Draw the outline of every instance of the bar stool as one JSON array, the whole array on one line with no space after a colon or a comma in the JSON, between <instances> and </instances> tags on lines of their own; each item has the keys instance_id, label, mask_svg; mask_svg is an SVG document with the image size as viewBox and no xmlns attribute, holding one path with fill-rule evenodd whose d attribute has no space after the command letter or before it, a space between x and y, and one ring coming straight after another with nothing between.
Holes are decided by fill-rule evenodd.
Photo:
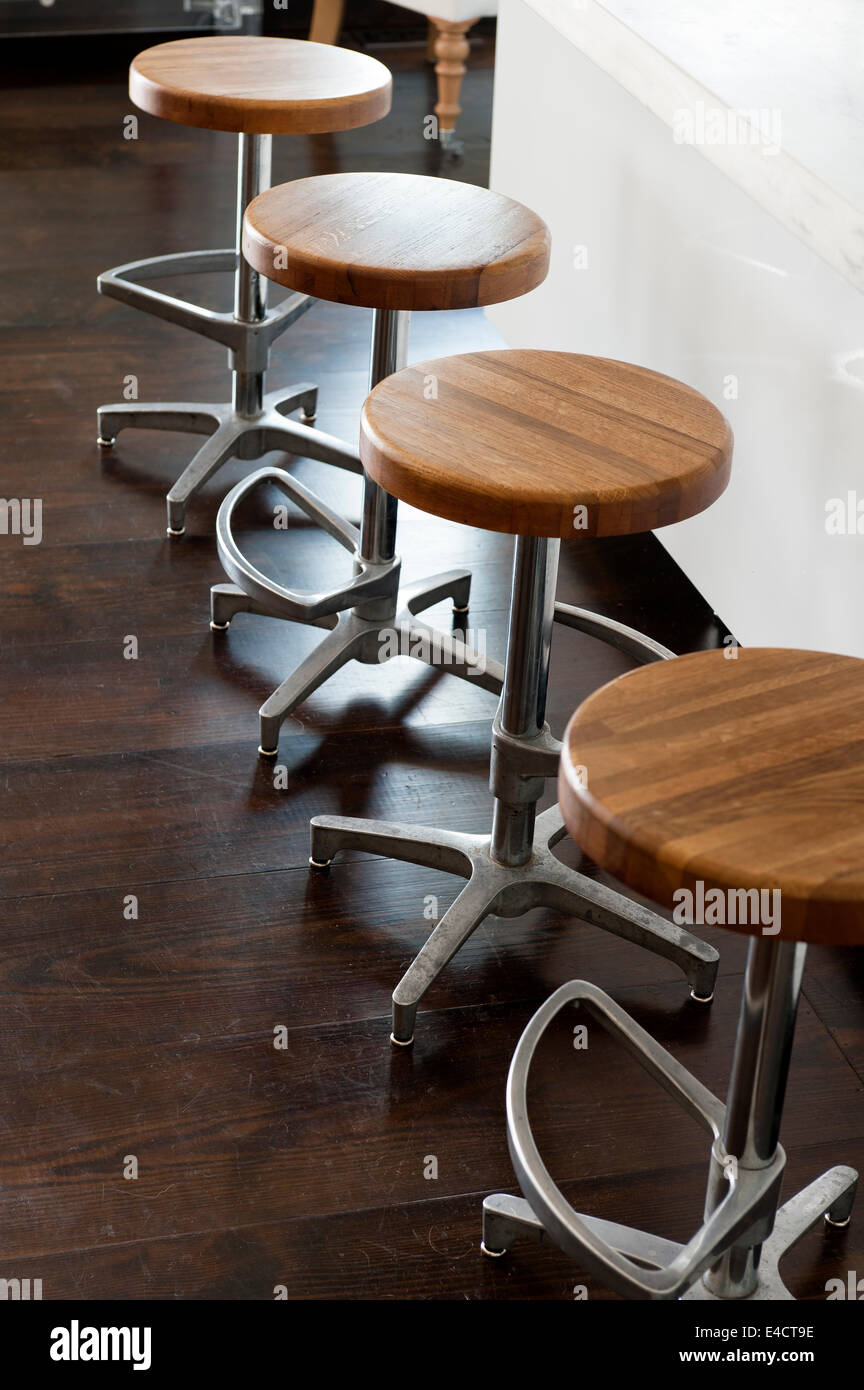
<instances>
[{"instance_id":1,"label":"bar stool","mask_svg":"<svg viewBox=\"0 0 864 1390\"><path fill-rule=\"evenodd\" d=\"M687 906L709 900L722 925L751 936L726 1107L604 992L581 980L558 989L531 1020L515 1051L507 1083L507 1126L511 1157L525 1200L499 1194L484 1201L484 1250L501 1255L517 1237L550 1240L620 1295L636 1299L792 1299L778 1272L779 1259L824 1215L830 1228L849 1223L858 1173L846 1166L835 1167L777 1209L785 1155L778 1141L806 943L864 944L864 830L859 812L864 796L864 660L780 649L743 649L736 652L702 652L624 675L590 696L571 719L565 736L559 780L559 800L569 832L594 861L655 902L677 906L690 922L702 915ZM551 1019L572 1003L612 1034L712 1137L704 1223L685 1246L573 1211L545 1168L527 1120L526 1091L532 1056Z\"/></svg>"},{"instance_id":2,"label":"bar stool","mask_svg":"<svg viewBox=\"0 0 864 1390\"><path fill-rule=\"evenodd\" d=\"M363 410L360 453L368 476L389 492L424 511L516 536L504 688L493 728L490 786L495 801L491 835L469 835L448 830L322 815L311 820L311 865L325 868L340 848L360 849L464 876L468 883L436 926L393 994L393 1043L410 1045L419 1001L439 973L486 916L517 917L539 905L557 908L654 951L681 967L697 1000L711 1000L717 964L717 951L660 916L561 864L550 851L565 833L557 807L535 815L545 778L556 775L560 747L544 718L553 620L598 636L647 663L674 655L642 634L611 620L554 601L560 539L580 531L599 537L639 532L685 518L708 506L726 488L731 462L732 437L724 417L702 396L670 378L624 363L557 352L505 350L450 357L418 364L389 378L372 392ZM431 375L438 381L438 400L426 402L422 383Z\"/></svg>"},{"instance_id":3,"label":"bar stool","mask_svg":"<svg viewBox=\"0 0 864 1390\"><path fill-rule=\"evenodd\" d=\"M145 112L187 126L238 133L237 248L173 254L127 263L98 277L98 291L228 347L233 399L227 404L125 402L102 407L97 411L98 445L111 449L120 430L131 428L171 430L210 436L167 495L168 535L183 535L188 501L229 458L253 459L277 449L323 461L359 474L361 468L354 449L313 428L318 389L308 381L264 395L264 379L273 342L314 305L313 297L292 295L267 312L266 283L243 259L239 243L246 204L270 184L272 133L316 133L352 129L380 119L390 110L392 78L386 66L364 54L303 41L250 36L213 36L167 42L144 50L130 64L130 99ZM218 313L140 283L181 273L233 271L235 305L232 313ZM284 418L299 408L300 423Z\"/></svg>"},{"instance_id":4,"label":"bar stool","mask_svg":"<svg viewBox=\"0 0 864 1390\"><path fill-rule=\"evenodd\" d=\"M410 311L458 309L488 305L520 296L543 282L549 265L549 232L542 220L524 206L488 189L441 178L385 173L351 173L308 178L273 188L256 199L246 212L243 254L258 273L307 295L374 310L370 374L371 387L406 364ZM225 497L216 520L217 549L231 584L215 585L211 592L211 628L222 632L240 610L333 629L260 708L260 755L276 757L281 723L327 678L351 660L376 666L397 653L419 657L496 694L501 690L503 666L481 658L458 637L432 630L415 616L447 596L458 615L467 612L471 575L460 569L400 589L400 562L395 549L397 502L370 477L365 477L360 531L282 469L267 466L249 475ZM291 590L266 577L240 550L233 532L233 515L241 500L262 483L272 483L354 556L354 578L329 593Z\"/></svg>"}]
</instances>

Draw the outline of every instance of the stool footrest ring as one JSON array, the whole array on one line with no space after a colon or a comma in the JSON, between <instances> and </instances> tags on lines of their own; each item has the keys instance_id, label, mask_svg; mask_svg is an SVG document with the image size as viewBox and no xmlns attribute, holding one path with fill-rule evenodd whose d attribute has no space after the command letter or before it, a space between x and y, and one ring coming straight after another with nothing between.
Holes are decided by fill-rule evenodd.
<instances>
[{"instance_id":1,"label":"stool footrest ring","mask_svg":"<svg viewBox=\"0 0 864 1390\"><path fill-rule=\"evenodd\" d=\"M728 1170L729 1192L686 1245L678 1247L646 1234L595 1220L574 1211L548 1173L534 1141L527 1115L527 1084L532 1058L541 1038L557 1014L568 1005L584 1006L594 1019L621 1042L686 1111L713 1135L715 1152L719 1150L726 1107L601 989L585 981L573 981L557 990L528 1023L514 1054L507 1082L507 1137L516 1174L531 1211L553 1242L611 1288L628 1298L675 1300L726 1250L774 1212L786 1156L780 1146L768 1166L754 1170L730 1163Z\"/></svg>"},{"instance_id":2,"label":"stool footrest ring","mask_svg":"<svg viewBox=\"0 0 864 1390\"><path fill-rule=\"evenodd\" d=\"M216 525L217 548L222 566L229 578L267 611L267 615L285 617L294 621L311 622L356 606L360 602L395 593L398 586L399 560L395 559L380 565L360 560L358 553L360 532L340 516L313 492L283 470L272 466L256 470L238 483L226 496L219 509ZM321 592L291 590L265 575L240 550L233 532L234 511L251 491L266 483L274 484L301 510L354 555L358 573L339 589Z\"/></svg>"},{"instance_id":3,"label":"stool footrest ring","mask_svg":"<svg viewBox=\"0 0 864 1390\"><path fill-rule=\"evenodd\" d=\"M654 661L674 659L675 653L641 632L604 615L596 614L584 609L556 601L554 620L562 625L582 631L631 656L645 665Z\"/></svg>"},{"instance_id":4,"label":"stool footrest ring","mask_svg":"<svg viewBox=\"0 0 864 1390\"><path fill-rule=\"evenodd\" d=\"M266 370L269 350L274 340L317 302L313 297L301 294L291 295L267 313L260 322L246 323L231 312L216 311L147 286L145 282L159 278L196 273L236 272L240 260L235 249L216 249L170 254L131 262L105 271L97 277L97 289L99 293L222 344L237 356L237 369L250 372Z\"/></svg>"}]
</instances>

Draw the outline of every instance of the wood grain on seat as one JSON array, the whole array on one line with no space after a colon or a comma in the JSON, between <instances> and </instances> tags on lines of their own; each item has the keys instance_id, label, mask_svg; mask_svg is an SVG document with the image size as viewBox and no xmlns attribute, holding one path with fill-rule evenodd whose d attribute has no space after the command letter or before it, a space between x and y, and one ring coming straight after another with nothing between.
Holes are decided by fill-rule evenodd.
<instances>
[{"instance_id":1,"label":"wood grain on seat","mask_svg":"<svg viewBox=\"0 0 864 1390\"><path fill-rule=\"evenodd\" d=\"M165 42L138 53L130 67L128 92L137 106L148 113L184 125L244 133L317 133L351 129L378 120L390 110L392 82L389 70L379 61L358 52L300 40L238 35L194 38Z\"/></svg>"},{"instance_id":2,"label":"wood grain on seat","mask_svg":"<svg viewBox=\"0 0 864 1390\"><path fill-rule=\"evenodd\" d=\"M681 383L637 366L567 353L513 349L447 357L416 364L384 380L370 395L363 410L360 453L369 474L392 494L427 512L489 530L552 537L637 533L675 522L706 508L725 489L730 471L732 436L725 418L705 397Z\"/></svg>"},{"instance_id":3,"label":"wood grain on seat","mask_svg":"<svg viewBox=\"0 0 864 1390\"><path fill-rule=\"evenodd\" d=\"M780 931L765 933L782 939L844 944L864 943L864 660L808 651L756 648L697 653L638 669L606 685L585 700L570 721L565 737L559 780L559 800L570 833L595 862L652 900L672 907L675 889L723 889L725 920L714 922L753 935L762 933L765 923L729 922L728 890L780 890Z\"/></svg>"},{"instance_id":4,"label":"wood grain on seat","mask_svg":"<svg viewBox=\"0 0 864 1390\"><path fill-rule=\"evenodd\" d=\"M341 173L308 178L270 188L247 208L242 249L248 261L268 279L322 299L374 308L430 310L465 308L501 302L526 293L544 280L549 264L549 232L544 222L527 208L502 194L449 179L399 173Z\"/></svg>"}]
</instances>

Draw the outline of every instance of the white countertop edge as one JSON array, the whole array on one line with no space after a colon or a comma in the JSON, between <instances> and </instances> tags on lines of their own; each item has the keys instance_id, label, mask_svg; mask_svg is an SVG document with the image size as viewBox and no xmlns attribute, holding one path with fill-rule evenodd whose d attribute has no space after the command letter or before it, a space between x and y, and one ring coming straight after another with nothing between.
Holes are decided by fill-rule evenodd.
<instances>
[{"instance_id":1,"label":"white countertop edge","mask_svg":"<svg viewBox=\"0 0 864 1390\"><path fill-rule=\"evenodd\" d=\"M864 213L792 157L782 146L774 153L766 153L763 144L707 144L691 146L725 174L859 290L864 290ZM522 0L529 7L673 130L678 111L710 107L731 110L722 98L687 73L607 9L600 0ZM507 0L500 5L506 24Z\"/></svg>"}]
</instances>

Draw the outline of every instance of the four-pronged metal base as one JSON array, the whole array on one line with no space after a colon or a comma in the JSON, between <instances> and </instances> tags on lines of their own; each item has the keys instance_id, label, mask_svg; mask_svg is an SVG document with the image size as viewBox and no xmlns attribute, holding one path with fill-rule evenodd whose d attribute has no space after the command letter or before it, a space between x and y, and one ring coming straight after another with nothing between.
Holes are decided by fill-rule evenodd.
<instances>
[{"instance_id":1,"label":"four-pronged metal base","mask_svg":"<svg viewBox=\"0 0 864 1390\"><path fill-rule=\"evenodd\" d=\"M273 450L330 463L356 474L363 472L357 453L341 441L311 427L304 419L314 418L317 388L309 382L271 392L265 396L261 413L251 418L241 415L230 405L191 403L122 403L98 408L99 445L107 449L121 430L131 428L185 432L209 436L167 495L168 534L178 536L184 533L186 510L191 497L232 457L254 460ZM298 422L285 417L296 409L302 413Z\"/></svg>"},{"instance_id":2,"label":"four-pronged metal base","mask_svg":"<svg viewBox=\"0 0 864 1390\"><path fill-rule=\"evenodd\" d=\"M456 570L400 587L400 563L398 558L379 564L363 560L359 554L360 532L286 471L268 466L243 479L224 499L217 518L217 546L224 569L235 582L211 588L211 628L223 632L237 612L247 612L331 629L323 640L260 708L260 754L265 757L277 756L279 731L284 720L335 672L352 660L376 666L397 655L410 655L435 668L468 680L497 695L503 682L503 667L467 646L458 635L444 633L425 624L416 615L447 597L463 613L467 608L471 579L469 571ZM233 513L248 493L264 483L271 483L353 555L355 576L340 588L322 593L290 590L265 576L241 551L233 533Z\"/></svg>"},{"instance_id":3,"label":"four-pronged metal base","mask_svg":"<svg viewBox=\"0 0 864 1390\"><path fill-rule=\"evenodd\" d=\"M469 881L437 925L393 993L393 1037L406 1044L413 1036L418 1003L445 966L488 915L514 918L537 906L553 907L651 950L680 966L696 995L711 996L719 958L715 949L648 909L563 864L550 851L566 832L557 806L536 817L532 858L524 866L513 868L496 863L490 854L491 838L427 827L331 816L316 816L311 822L311 858L318 863L329 861L341 849L358 849L463 876Z\"/></svg>"},{"instance_id":4,"label":"four-pronged metal base","mask_svg":"<svg viewBox=\"0 0 864 1390\"><path fill-rule=\"evenodd\" d=\"M504 671L498 663L488 660L466 645L458 635L441 632L418 620L415 614L445 598L463 594L470 585L470 572L455 570L401 589L391 620L362 618L356 609L346 609L333 615L332 623L321 618L315 625L331 626L331 631L260 708L260 756L277 757L279 731L286 718L318 689L329 677L353 660L375 666L397 655L410 655L433 667L465 679L493 693L500 691ZM214 616L245 611L271 617L280 615L254 601L243 588L233 585L215 585L211 591L212 630L221 632L228 628L230 619L219 620Z\"/></svg>"}]
</instances>

